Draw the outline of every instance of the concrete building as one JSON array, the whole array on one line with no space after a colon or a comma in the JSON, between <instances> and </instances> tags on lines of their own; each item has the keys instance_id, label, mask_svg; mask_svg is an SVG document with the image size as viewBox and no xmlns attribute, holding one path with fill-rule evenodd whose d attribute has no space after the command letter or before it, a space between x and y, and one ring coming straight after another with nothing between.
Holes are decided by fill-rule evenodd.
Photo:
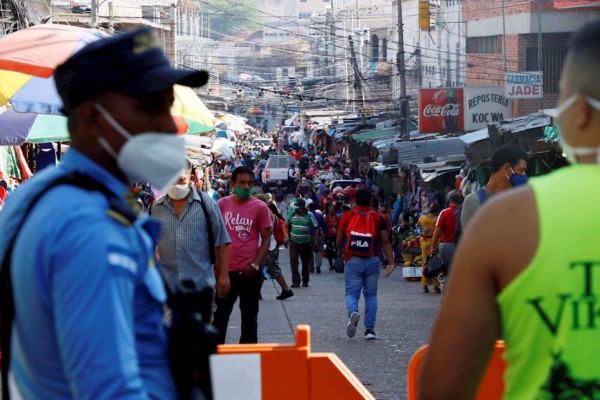
<instances>
[{"instance_id":1,"label":"concrete building","mask_svg":"<svg viewBox=\"0 0 600 400\"><path fill-rule=\"evenodd\" d=\"M462 0L462 18L466 23L466 82L467 86L484 85L504 85L504 72L535 71L543 71L543 99L531 99L513 100L513 116L521 116L543 109L556 107L558 99L558 83L567 50L568 40L571 34L587 22L600 18L600 1L540 1Z\"/></svg>"}]
</instances>

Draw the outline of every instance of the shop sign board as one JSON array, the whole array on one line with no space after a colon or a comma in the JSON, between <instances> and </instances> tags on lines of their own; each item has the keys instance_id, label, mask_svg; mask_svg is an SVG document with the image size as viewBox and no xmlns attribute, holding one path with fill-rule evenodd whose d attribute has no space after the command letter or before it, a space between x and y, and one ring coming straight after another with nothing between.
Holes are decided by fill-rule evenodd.
<instances>
[{"instance_id":1,"label":"shop sign board","mask_svg":"<svg viewBox=\"0 0 600 400\"><path fill-rule=\"evenodd\" d=\"M534 71L532 72L509 72L505 73L505 94L508 99L524 99L543 98L543 79L541 71Z\"/></svg>"},{"instance_id":2,"label":"shop sign board","mask_svg":"<svg viewBox=\"0 0 600 400\"><path fill-rule=\"evenodd\" d=\"M464 94L465 131L473 131L486 128L488 124L503 121L512 117L512 113L511 100L506 97L502 86L485 86L483 87L464 87Z\"/></svg>"},{"instance_id":3,"label":"shop sign board","mask_svg":"<svg viewBox=\"0 0 600 400\"><path fill-rule=\"evenodd\" d=\"M419 129L420 133L456 133L464 131L464 113L463 88L438 88L434 89L419 89Z\"/></svg>"}]
</instances>

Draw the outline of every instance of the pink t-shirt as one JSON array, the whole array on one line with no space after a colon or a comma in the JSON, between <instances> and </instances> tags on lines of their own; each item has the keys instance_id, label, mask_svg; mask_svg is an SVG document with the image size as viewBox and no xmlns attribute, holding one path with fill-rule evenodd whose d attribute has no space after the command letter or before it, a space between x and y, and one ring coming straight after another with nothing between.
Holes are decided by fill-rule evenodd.
<instances>
[{"instance_id":1,"label":"pink t-shirt","mask_svg":"<svg viewBox=\"0 0 600 400\"><path fill-rule=\"evenodd\" d=\"M234 198L234 194L218 200L218 204L225 223L226 228L231 239L230 254L230 271L240 271L247 267L254 262L259 249L259 244L260 230L272 226L268 208L265 203L253 197L242 203L237 203Z\"/></svg>"}]
</instances>

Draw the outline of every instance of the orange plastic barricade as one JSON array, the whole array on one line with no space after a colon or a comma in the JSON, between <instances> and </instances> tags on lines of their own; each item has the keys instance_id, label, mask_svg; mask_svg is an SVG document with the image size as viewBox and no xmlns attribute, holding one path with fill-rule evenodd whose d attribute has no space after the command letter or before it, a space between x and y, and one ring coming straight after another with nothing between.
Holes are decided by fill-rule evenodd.
<instances>
[{"instance_id":1,"label":"orange plastic barricade","mask_svg":"<svg viewBox=\"0 0 600 400\"><path fill-rule=\"evenodd\" d=\"M501 400L504 392L504 386L503 375L506 368L506 363L502 357L504 350L504 341L498 340L495 344L494 349L487 367L484 376L476 393L475 400ZM416 351L411 360L408 367L407 389L408 393L408 400L413 400L417 399L417 385L423 361L429 346L425 345Z\"/></svg>"},{"instance_id":2,"label":"orange plastic barricade","mask_svg":"<svg viewBox=\"0 0 600 400\"><path fill-rule=\"evenodd\" d=\"M262 344L221 345L217 349L217 355L260 354L260 359L262 400L278 400L284 398L290 400L321 400L342 399L346 400L375 399L356 377L334 353L310 353L310 327L306 325L299 325L296 330L296 345Z\"/></svg>"}]
</instances>

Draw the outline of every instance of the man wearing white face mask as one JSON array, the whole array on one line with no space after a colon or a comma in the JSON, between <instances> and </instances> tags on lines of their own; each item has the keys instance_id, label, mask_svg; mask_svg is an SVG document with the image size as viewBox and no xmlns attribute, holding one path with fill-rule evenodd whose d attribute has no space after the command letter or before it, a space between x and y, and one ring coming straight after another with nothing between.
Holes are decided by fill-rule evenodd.
<instances>
[{"instance_id":1,"label":"man wearing white face mask","mask_svg":"<svg viewBox=\"0 0 600 400\"><path fill-rule=\"evenodd\" d=\"M185 162L184 145L170 112L174 98L172 85L201 86L208 81L208 73L201 71L172 69L149 27L91 42L57 67L54 77L68 123L71 141L70 149L58 167L45 169L10 196L0 218L0 258L9 260L2 264L2 295L10 294L4 285L13 284L14 318L9 318L8 308L2 310L2 374L9 372L11 385L4 381L3 390L11 389L14 398L35 399L177 399L177 393L169 365L166 330L162 320L166 291L155 263L154 252L160 230L160 221L136 212L130 186L134 181L148 182L163 191L179 178Z\"/></svg>"},{"instance_id":2,"label":"man wearing white face mask","mask_svg":"<svg viewBox=\"0 0 600 400\"><path fill-rule=\"evenodd\" d=\"M505 340L504 358L507 362L504 398L511 399L599 397L600 353L598 310L600 251L597 232L600 225L600 214L586 212L596 209L600 195L600 41L600 21L596 20L582 28L572 39L560 81L558 122L561 132L561 141L572 165L542 177L531 179L526 186L495 195L473 217L455 254L453 276L433 330L431 344L420 379L420 399L473 398L478 385L477 377L481 377L495 340L501 331ZM573 208L572 197L583 190L585 195L578 198L577 207Z\"/></svg>"},{"instance_id":3,"label":"man wearing white face mask","mask_svg":"<svg viewBox=\"0 0 600 400\"><path fill-rule=\"evenodd\" d=\"M216 202L207 195L193 188L191 164L188 160L180 178L174 185L170 186L166 194L157 200L152 206L150 212L151 216L160 220L163 224L159 245L160 269L166 283L173 294L180 279L188 278L202 279L211 287L216 287L218 297L225 297L229 292L230 285L229 276L229 245L231 241L225 227L223 219ZM214 252L218 261L216 272L211 259L211 253L208 229L212 229Z\"/></svg>"}]
</instances>

